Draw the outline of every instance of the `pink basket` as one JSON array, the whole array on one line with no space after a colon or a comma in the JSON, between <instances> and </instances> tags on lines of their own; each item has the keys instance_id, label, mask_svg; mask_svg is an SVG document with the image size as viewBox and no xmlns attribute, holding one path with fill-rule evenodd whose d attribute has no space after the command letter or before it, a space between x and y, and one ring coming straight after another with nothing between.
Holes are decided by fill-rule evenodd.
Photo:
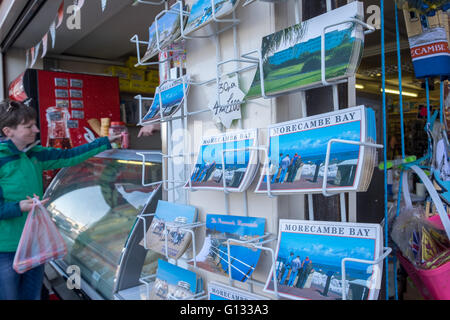
<instances>
[{"instance_id":1,"label":"pink basket","mask_svg":"<svg viewBox=\"0 0 450 320\"><path fill-rule=\"evenodd\" d=\"M430 300L450 300L450 263L447 263L437 268L429 270L419 270L411 263L399 252L396 252L400 262L407 272L410 277L425 299Z\"/></svg>"}]
</instances>

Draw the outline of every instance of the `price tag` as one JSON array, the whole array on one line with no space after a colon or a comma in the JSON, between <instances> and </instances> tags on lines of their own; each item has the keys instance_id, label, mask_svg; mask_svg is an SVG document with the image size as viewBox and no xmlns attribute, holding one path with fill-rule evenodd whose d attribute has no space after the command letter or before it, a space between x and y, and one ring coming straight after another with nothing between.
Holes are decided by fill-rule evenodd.
<instances>
[{"instance_id":1,"label":"price tag","mask_svg":"<svg viewBox=\"0 0 450 320\"><path fill-rule=\"evenodd\" d=\"M218 90L219 94L219 100L218 102L216 88L212 91L212 95L210 100L209 107L213 113L213 118L216 120L221 122L227 129L231 127L232 121L236 119L241 119L241 105L244 99L245 95L239 88L238 83L238 79L237 75L233 76L234 77L227 78L220 82Z\"/></svg>"}]
</instances>

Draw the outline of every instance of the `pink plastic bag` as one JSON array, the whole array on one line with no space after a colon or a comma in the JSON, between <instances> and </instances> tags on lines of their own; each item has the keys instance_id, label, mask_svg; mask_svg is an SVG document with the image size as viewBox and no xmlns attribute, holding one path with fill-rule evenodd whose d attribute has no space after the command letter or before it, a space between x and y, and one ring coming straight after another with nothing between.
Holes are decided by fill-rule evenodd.
<instances>
[{"instance_id":1,"label":"pink plastic bag","mask_svg":"<svg viewBox=\"0 0 450 320\"><path fill-rule=\"evenodd\" d=\"M40 265L44 264L49 261L63 258L67 253L67 247L65 242L58 230L56 226L51 219L48 213L39 200L34 199L33 206L27 218L15 256L13 264L13 268L17 273L21 274Z\"/></svg>"}]
</instances>

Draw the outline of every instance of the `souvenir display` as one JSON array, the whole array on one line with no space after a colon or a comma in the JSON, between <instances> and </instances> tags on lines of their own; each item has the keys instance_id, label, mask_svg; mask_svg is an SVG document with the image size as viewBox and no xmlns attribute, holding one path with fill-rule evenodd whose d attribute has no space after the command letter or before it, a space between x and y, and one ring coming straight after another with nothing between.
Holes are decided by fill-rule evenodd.
<instances>
[{"instance_id":1,"label":"souvenir display","mask_svg":"<svg viewBox=\"0 0 450 320\"><path fill-rule=\"evenodd\" d=\"M191 240L191 233L183 229L183 227L196 221L197 215L197 211L195 207L173 203L161 200L159 200L154 217L150 226L146 233L145 243L147 248L167 256L169 258L178 259L185 251L189 247ZM144 240L142 240L140 244L144 245Z\"/></svg>"},{"instance_id":2,"label":"souvenir display","mask_svg":"<svg viewBox=\"0 0 450 320\"><path fill-rule=\"evenodd\" d=\"M224 178L226 189L231 192L240 192L247 189L252 182L258 168L258 151L245 148L258 147L258 133L257 129L250 129L231 132L215 136L203 137L196 163L194 167L189 181L186 183L185 188L220 190L224 189ZM226 165L223 170L223 163Z\"/></svg>"},{"instance_id":3,"label":"souvenir display","mask_svg":"<svg viewBox=\"0 0 450 320\"><path fill-rule=\"evenodd\" d=\"M180 9L181 3L177 2L165 13L162 16L155 20L149 28L149 35L147 51L141 59L141 62L144 63L152 58L157 55L160 49L163 49L179 38L181 33L180 18ZM186 18L183 18L183 23L185 23ZM159 44L157 43L159 39ZM158 35L155 33L158 32Z\"/></svg>"},{"instance_id":4,"label":"souvenir display","mask_svg":"<svg viewBox=\"0 0 450 320\"><path fill-rule=\"evenodd\" d=\"M235 8L239 2L239 0L197 0L192 6L186 25L184 32L187 35L209 23L213 20L213 8L212 3L214 3L214 10L216 18L221 18L231 13Z\"/></svg>"},{"instance_id":5,"label":"souvenir display","mask_svg":"<svg viewBox=\"0 0 450 320\"><path fill-rule=\"evenodd\" d=\"M229 269L231 269L231 278L238 281L245 282L249 279L255 268L260 256L261 250L255 248L250 245L233 242L233 240L246 241L256 240L264 235L265 219L261 218L238 216L208 214L206 218L206 237L202 248L195 258L197 267L226 276L229 276ZM227 243L231 244L229 254ZM192 260L189 264L194 265Z\"/></svg>"},{"instance_id":6,"label":"souvenir display","mask_svg":"<svg viewBox=\"0 0 450 320\"><path fill-rule=\"evenodd\" d=\"M192 299L194 295L202 291L202 288L198 286L201 283L194 272L185 269L172 264L163 260L159 259L155 282L150 295L150 300L185 300Z\"/></svg>"},{"instance_id":7,"label":"souvenir display","mask_svg":"<svg viewBox=\"0 0 450 320\"><path fill-rule=\"evenodd\" d=\"M374 110L362 106L358 106L278 124L269 126L269 139L268 143L269 167L263 170L255 192L266 193L268 189L267 177L269 177L271 192L276 193L317 193L322 192L323 180L326 174L326 188L332 192L355 191L366 191L370 183L376 159L376 148L340 142L332 143L330 147L328 169L325 168L329 140L336 139L366 143L376 143L376 127Z\"/></svg>"},{"instance_id":8,"label":"souvenir display","mask_svg":"<svg viewBox=\"0 0 450 320\"><path fill-rule=\"evenodd\" d=\"M220 283L216 282L208 282L208 296L209 300L228 300L232 301L237 300L266 300L267 298L254 294L248 292L243 290Z\"/></svg>"},{"instance_id":9,"label":"souvenir display","mask_svg":"<svg viewBox=\"0 0 450 320\"><path fill-rule=\"evenodd\" d=\"M144 122L155 120L160 118L162 113L164 117L170 116L176 113L179 109L188 93L189 85L189 76L184 76L175 80L169 80L161 84L156 90L155 96L151 106L149 110L142 120ZM159 110L162 108L162 111Z\"/></svg>"},{"instance_id":10,"label":"souvenir display","mask_svg":"<svg viewBox=\"0 0 450 320\"><path fill-rule=\"evenodd\" d=\"M443 11L444 5L437 6L432 10L427 10L422 7L423 6L404 1L403 8L404 15L415 74L416 78L424 78L436 76L442 76L446 77L450 76L450 49L449 18L447 13Z\"/></svg>"},{"instance_id":11,"label":"souvenir display","mask_svg":"<svg viewBox=\"0 0 450 320\"><path fill-rule=\"evenodd\" d=\"M289 220L281 219L279 225L279 234L276 257L275 275L279 294L284 297L303 300L338 300L342 299L344 289L346 298L350 300L377 300L382 277L383 261L375 265L352 261L345 262L345 284L343 280L343 273L342 262L344 258L358 259L371 262L377 260L382 253L383 247L383 240L381 226L377 224L350 223L317 221ZM274 293L273 271L268 276L264 291Z\"/></svg>"},{"instance_id":12,"label":"souvenir display","mask_svg":"<svg viewBox=\"0 0 450 320\"><path fill-rule=\"evenodd\" d=\"M321 55L322 31L325 31L325 76L327 81L334 81L354 76L363 54L364 33L361 25L353 22L341 23L350 19L362 19L364 15L362 2L355 1L346 5L267 36L263 38L261 48L263 77L264 81L264 91L267 96L273 96L313 87L321 84ZM250 88L245 99L258 98L262 96L260 67L258 68Z\"/></svg>"}]
</instances>

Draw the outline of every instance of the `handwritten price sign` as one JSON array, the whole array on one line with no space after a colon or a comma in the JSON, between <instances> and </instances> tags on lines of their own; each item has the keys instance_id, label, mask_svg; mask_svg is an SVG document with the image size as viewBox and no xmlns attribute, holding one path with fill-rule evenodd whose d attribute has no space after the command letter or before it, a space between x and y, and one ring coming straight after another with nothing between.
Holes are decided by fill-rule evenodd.
<instances>
[{"instance_id":1,"label":"handwritten price sign","mask_svg":"<svg viewBox=\"0 0 450 320\"><path fill-rule=\"evenodd\" d=\"M227 129L231 127L232 121L236 119L241 119L241 110L240 106L244 100L245 94L239 89L237 76L234 76L219 83L219 87L218 90L219 94L219 98L217 101L217 91L214 91L209 107L213 113L213 118L221 122Z\"/></svg>"}]
</instances>

